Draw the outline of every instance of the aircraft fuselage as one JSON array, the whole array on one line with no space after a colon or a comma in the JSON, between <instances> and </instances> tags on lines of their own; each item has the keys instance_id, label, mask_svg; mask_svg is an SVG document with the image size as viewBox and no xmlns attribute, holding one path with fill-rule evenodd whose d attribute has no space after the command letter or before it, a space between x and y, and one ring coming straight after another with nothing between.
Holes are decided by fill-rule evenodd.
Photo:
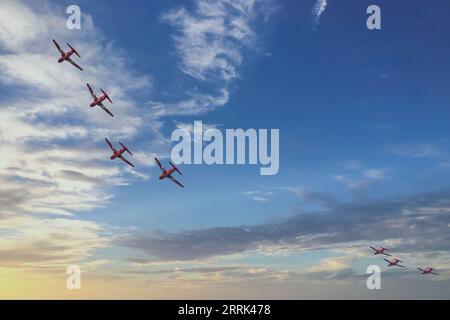
<instances>
[{"instance_id":1,"label":"aircraft fuselage","mask_svg":"<svg viewBox=\"0 0 450 320\"><path fill-rule=\"evenodd\" d=\"M94 107L98 105L103 102L106 98L107 97L100 97L102 98L98 98L94 99L94 100L90 105L90 107Z\"/></svg>"},{"instance_id":2,"label":"aircraft fuselage","mask_svg":"<svg viewBox=\"0 0 450 320\"><path fill-rule=\"evenodd\" d=\"M61 55L60 60L59 58L58 63L61 63L68 59L72 55L73 51L71 50Z\"/></svg>"},{"instance_id":3,"label":"aircraft fuselage","mask_svg":"<svg viewBox=\"0 0 450 320\"><path fill-rule=\"evenodd\" d=\"M168 169L170 170L165 170L164 173L161 174L159 178L159 180L161 180L171 175L175 170L176 169Z\"/></svg>"},{"instance_id":4,"label":"aircraft fuselage","mask_svg":"<svg viewBox=\"0 0 450 320\"><path fill-rule=\"evenodd\" d=\"M124 153L125 149L123 148L119 150L114 152L112 156L109 158L112 160L118 157Z\"/></svg>"}]
</instances>

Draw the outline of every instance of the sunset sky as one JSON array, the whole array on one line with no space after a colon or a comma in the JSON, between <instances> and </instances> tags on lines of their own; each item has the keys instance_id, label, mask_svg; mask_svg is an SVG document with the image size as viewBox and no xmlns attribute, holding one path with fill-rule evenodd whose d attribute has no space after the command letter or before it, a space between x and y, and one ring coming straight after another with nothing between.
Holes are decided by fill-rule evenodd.
<instances>
[{"instance_id":1,"label":"sunset sky","mask_svg":"<svg viewBox=\"0 0 450 320\"><path fill-rule=\"evenodd\" d=\"M450 3L443 1L376 1L381 9L381 30L368 30L366 9L374 1L356 0L233 0L133 1L133 6L124 1L25 1L0 0L0 298L68 299L279 298L291 299L310 298L450 298L450 48ZM171 133L179 127L192 131L194 121L202 121L207 128L280 129L280 167L277 175L261 176L258 165L179 165L183 175L175 175L185 186L184 190L168 180L158 181L160 171L152 159L157 155L167 166L172 146ZM114 119L98 108L88 108L91 99L85 83L109 92ZM112 161L105 137L117 144L120 139L134 154L126 157L137 166L134 170L119 160ZM51 41L55 38L66 51L68 41L82 56L72 58L85 70L81 72L66 62L58 64L59 54ZM383 257L373 255L368 245L387 246L393 256L400 258L408 268L387 268ZM81 267L81 290L66 289L66 268L72 264ZM75 3L82 9L81 30L68 30L66 8ZM381 266L382 290L366 289L367 266ZM416 267L434 266L441 275L420 275Z\"/></svg>"}]
</instances>

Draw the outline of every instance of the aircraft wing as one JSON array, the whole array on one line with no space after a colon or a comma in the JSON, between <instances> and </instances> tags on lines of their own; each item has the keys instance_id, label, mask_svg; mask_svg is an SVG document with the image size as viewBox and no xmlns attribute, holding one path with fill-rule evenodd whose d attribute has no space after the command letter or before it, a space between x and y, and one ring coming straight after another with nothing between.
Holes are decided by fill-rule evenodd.
<instances>
[{"instance_id":1,"label":"aircraft wing","mask_svg":"<svg viewBox=\"0 0 450 320\"><path fill-rule=\"evenodd\" d=\"M404 268L405 268L407 267L399 264L396 264L396 266Z\"/></svg>"},{"instance_id":2,"label":"aircraft wing","mask_svg":"<svg viewBox=\"0 0 450 320\"><path fill-rule=\"evenodd\" d=\"M162 165L159 160L155 157L156 158L154 158L160 169L164 172L164 167L163 169Z\"/></svg>"},{"instance_id":3,"label":"aircraft wing","mask_svg":"<svg viewBox=\"0 0 450 320\"><path fill-rule=\"evenodd\" d=\"M53 42L57 49L61 54L62 55L64 55L64 51L60 48L59 44L53 39Z\"/></svg>"},{"instance_id":4,"label":"aircraft wing","mask_svg":"<svg viewBox=\"0 0 450 320\"><path fill-rule=\"evenodd\" d=\"M120 154L119 158L128 164L133 167L135 167L135 166L121 155Z\"/></svg>"},{"instance_id":5,"label":"aircraft wing","mask_svg":"<svg viewBox=\"0 0 450 320\"><path fill-rule=\"evenodd\" d=\"M70 58L69 58L66 60L80 70L83 71L83 69L78 65Z\"/></svg>"},{"instance_id":6,"label":"aircraft wing","mask_svg":"<svg viewBox=\"0 0 450 320\"><path fill-rule=\"evenodd\" d=\"M383 252L383 254L387 256L391 256L391 255Z\"/></svg>"},{"instance_id":7,"label":"aircraft wing","mask_svg":"<svg viewBox=\"0 0 450 320\"><path fill-rule=\"evenodd\" d=\"M115 152L117 151L115 149L107 138L105 138L105 140L109 146L112 151Z\"/></svg>"},{"instance_id":8,"label":"aircraft wing","mask_svg":"<svg viewBox=\"0 0 450 320\"><path fill-rule=\"evenodd\" d=\"M99 106L106 112L111 116L113 117L114 116L104 105L100 103Z\"/></svg>"},{"instance_id":9,"label":"aircraft wing","mask_svg":"<svg viewBox=\"0 0 450 320\"><path fill-rule=\"evenodd\" d=\"M96 98L94 94L93 90L89 84L88 82L87 85L87 86L90 92L91 96L95 99Z\"/></svg>"},{"instance_id":10,"label":"aircraft wing","mask_svg":"<svg viewBox=\"0 0 450 320\"><path fill-rule=\"evenodd\" d=\"M184 186L178 181L170 175L168 176L167 177L175 183L179 185L180 187L184 188Z\"/></svg>"},{"instance_id":11,"label":"aircraft wing","mask_svg":"<svg viewBox=\"0 0 450 320\"><path fill-rule=\"evenodd\" d=\"M440 274L435 272L431 272L431 274L437 275L441 275Z\"/></svg>"}]
</instances>

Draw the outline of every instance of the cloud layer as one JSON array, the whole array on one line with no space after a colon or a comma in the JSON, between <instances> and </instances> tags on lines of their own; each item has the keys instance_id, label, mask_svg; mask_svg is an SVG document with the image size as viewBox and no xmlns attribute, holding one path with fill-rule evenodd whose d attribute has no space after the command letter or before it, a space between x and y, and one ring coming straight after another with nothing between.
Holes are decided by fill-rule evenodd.
<instances>
[{"instance_id":1,"label":"cloud layer","mask_svg":"<svg viewBox=\"0 0 450 320\"><path fill-rule=\"evenodd\" d=\"M134 142L134 162L142 168L148 166L154 153L167 154L167 140L161 132L164 125L162 118L171 115L191 115L205 112L226 104L229 98L228 84L239 76L238 70L243 60L243 50L252 46L257 39L251 25L259 15L262 4L269 1L195 1L193 10L180 7L164 14L162 20L174 28L173 44L183 76L192 78L201 83L206 83L212 90L183 92L172 102L151 102L145 105L134 99L134 92L145 90L150 101L154 80L151 75L142 75L129 66L127 53L114 45L95 27L92 17L83 13L81 31L67 30L64 9L49 2L37 4L30 1L5 1L0 4L0 89L9 93L0 99L0 117L2 124L0 128L0 175L2 182L0 189L0 219L2 223L0 231L6 235L2 247L2 265L42 263L45 259L49 265L72 259L79 261L90 256L94 250L109 243L109 237L103 231L108 227L74 218L79 213L110 205L114 194L112 188L129 184L138 179L149 179L148 173L130 169L109 160L109 151L103 140L105 136L113 141ZM87 107L91 100L85 84L90 83L96 91L100 87L106 90L114 101L111 110L116 116L112 119L100 109ZM57 64L58 53L52 42L54 37L64 49L67 41L82 55L74 58L84 69L83 73L67 63ZM50 227L72 230L66 242L55 246L60 237L51 232ZM37 249L32 243L39 243L43 249L41 253L32 253ZM80 248L76 253L68 248L72 245Z\"/></svg>"},{"instance_id":2,"label":"cloud layer","mask_svg":"<svg viewBox=\"0 0 450 320\"><path fill-rule=\"evenodd\" d=\"M134 90L151 87L151 78L135 73L124 64L125 57L106 42L94 28L90 16L84 16L83 31L73 33L66 29L64 16L56 16L47 9L14 1L3 1L0 10L0 30L0 82L4 89L17 93L0 101L0 116L2 123L0 130L0 151L2 155L0 163L0 173L4 182L1 189L5 212L20 207L18 214L37 212L60 214L69 214L74 211L82 211L105 205L110 195L106 192L110 186L126 184L125 171L105 160L109 151L96 143L105 137L130 139L137 135L139 130L152 131L159 124L145 120L139 115L137 102L129 98ZM85 82L100 85L108 91L116 103L111 107L117 115L113 122L98 110L88 108L89 98ZM66 40L72 43L82 55L79 63L84 66L86 71L80 72L67 63L57 64L58 53L51 42L52 37L58 39L62 46ZM19 191L25 196L19 204L15 195Z\"/></svg>"},{"instance_id":3,"label":"cloud layer","mask_svg":"<svg viewBox=\"0 0 450 320\"><path fill-rule=\"evenodd\" d=\"M449 250L449 227L450 219L448 213L450 209L449 191L421 194L401 199L362 203L352 203L330 202L329 197L322 197L326 209L314 212L299 212L287 220L258 225L210 228L172 233L156 232L133 237L122 241L124 245L141 250L148 255L147 261L168 261L205 259L217 256L237 254L252 250L261 250L279 248L293 252L301 250L340 246L356 242L361 242L367 244L389 240L398 240L394 248L401 252L436 252ZM316 195L315 201L319 200Z\"/></svg>"},{"instance_id":4,"label":"cloud layer","mask_svg":"<svg viewBox=\"0 0 450 320\"><path fill-rule=\"evenodd\" d=\"M312 13L313 17L313 23L314 27L317 27L319 24L321 15L325 12L327 5L327 0L316 0L316 2L314 6L313 7Z\"/></svg>"},{"instance_id":5,"label":"cloud layer","mask_svg":"<svg viewBox=\"0 0 450 320\"><path fill-rule=\"evenodd\" d=\"M145 179L148 175L135 171L131 171L108 160L109 150L102 140L106 137L128 141L146 133L149 139L162 140L159 131L161 123L155 118L141 116L139 102L133 99L133 92L144 89L152 91L152 76L138 74L126 64L128 56L109 42L94 26L90 15L83 15L82 31L71 31L66 28L63 8L47 3L36 3L29 1L4 1L0 3L0 91L8 93L0 98L0 175L2 182L0 186L1 256L1 266L39 268L66 264L70 261L78 261L88 258L98 249L108 245L110 236L106 227L94 222L70 217L82 212L109 205L113 195L112 187L129 184L133 179ZM101 110L89 108L90 97L86 87L87 81L96 88L101 87L108 91L114 102L111 108L116 116L113 120ZM53 37L65 48L65 42L71 43L82 56L74 58L86 70L81 72L67 63L57 64L59 54L52 42Z\"/></svg>"}]
</instances>

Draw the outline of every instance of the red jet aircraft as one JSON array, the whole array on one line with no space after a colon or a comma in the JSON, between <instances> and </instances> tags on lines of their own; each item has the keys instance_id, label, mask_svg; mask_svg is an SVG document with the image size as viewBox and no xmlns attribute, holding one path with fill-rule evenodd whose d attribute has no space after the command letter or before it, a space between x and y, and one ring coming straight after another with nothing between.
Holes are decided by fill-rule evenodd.
<instances>
[{"instance_id":1,"label":"red jet aircraft","mask_svg":"<svg viewBox=\"0 0 450 320\"><path fill-rule=\"evenodd\" d=\"M431 267L427 267L424 269L418 268L416 269L420 270L422 275L429 274L440 275L437 273L432 271L436 270L435 269Z\"/></svg>"},{"instance_id":2,"label":"red jet aircraft","mask_svg":"<svg viewBox=\"0 0 450 320\"><path fill-rule=\"evenodd\" d=\"M388 254L384 252L389 250L383 247L375 248L377 247L369 246L373 251L374 249L374 255L383 254L387 256L391 256L392 255Z\"/></svg>"},{"instance_id":3,"label":"red jet aircraft","mask_svg":"<svg viewBox=\"0 0 450 320\"><path fill-rule=\"evenodd\" d=\"M180 186L184 188L184 186L172 176L172 172L173 174L176 170L181 176L182 174L178 169L173 163L169 161L169 162L172 167L172 168L167 170L163 168L163 167L158 159L155 157L154 159L160 168L162 172L162 173L159 178L159 180L161 180L165 178L167 178L171 180Z\"/></svg>"},{"instance_id":4,"label":"red jet aircraft","mask_svg":"<svg viewBox=\"0 0 450 320\"><path fill-rule=\"evenodd\" d=\"M111 103L113 102L111 100L104 90L100 88L103 94L101 97L97 97L94 93L93 90L89 84L87 84L87 86L92 96L93 100L93 101L90 105L91 108L97 106L101 107L101 108L111 116L114 116L103 104L102 102L106 99Z\"/></svg>"},{"instance_id":5,"label":"red jet aircraft","mask_svg":"<svg viewBox=\"0 0 450 320\"><path fill-rule=\"evenodd\" d=\"M123 147L119 150L117 150L115 149L107 138L105 138L105 140L108 144L113 153L110 158L112 160L116 158L118 158L122 160L128 164L133 167L135 167L134 165L124 158L122 154L126 151L127 152L131 155L133 155L132 154L125 145L123 145L119 140L119 144Z\"/></svg>"},{"instance_id":6,"label":"red jet aircraft","mask_svg":"<svg viewBox=\"0 0 450 320\"><path fill-rule=\"evenodd\" d=\"M396 266L405 268L406 267L397 263L402 262L401 260L394 258L390 260L386 259L383 259L390 264L388 264L388 267L392 266Z\"/></svg>"},{"instance_id":7,"label":"red jet aircraft","mask_svg":"<svg viewBox=\"0 0 450 320\"><path fill-rule=\"evenodd\" d=\"M61 55L58 61L58 63L63 63L61 62L66 61L70 63L80 70L82 71L84 70L71 59L72 54L74 53L79 57L81 57L75 49L68 43L67 44L70 48L70 50L66 52L63 51L57 42L53 39L53 42L56 47L60 53Z\"/></svg>"}]
</instances>

